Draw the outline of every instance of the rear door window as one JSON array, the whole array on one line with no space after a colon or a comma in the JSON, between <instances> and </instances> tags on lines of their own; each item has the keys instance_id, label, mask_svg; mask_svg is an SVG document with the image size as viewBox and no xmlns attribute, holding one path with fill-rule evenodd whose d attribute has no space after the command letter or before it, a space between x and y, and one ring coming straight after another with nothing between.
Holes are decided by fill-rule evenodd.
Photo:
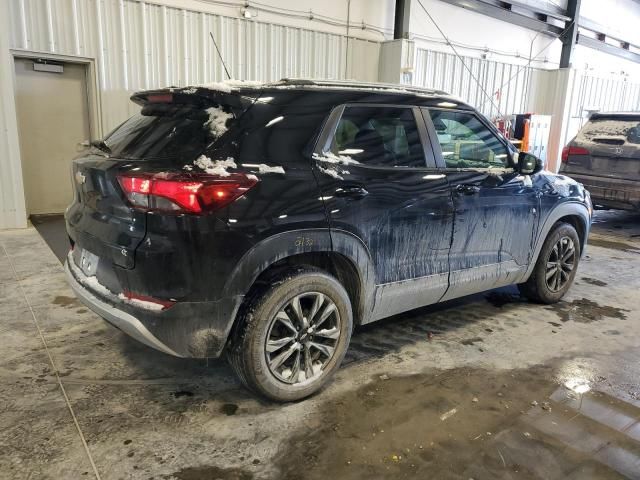
<instances>
[{"instance_id":1,"label":"rear door window","mask_svg":"<svg viewBox=\"0 0 640 480\"><path fill-rule=\"evenodd\" d=\"M344 111L338 123L330 148L331 152L336 155L350 157L360 163L373 166L396 167L425 167L424 151L419 135L413 108L365 106L347 106Z\"/></svg>"},{"instance_id":2,"label":"rear door window","mask_svg":"<svg viewBox=\"0 0 640 480\"><path fill-rule=\"evenodd\" d=\"M473 113L431 109L424 109L425 113L429 114L433 123L445 163L447 168L506 168L510 167L507 148L494 133L477 118Z\"/></svg>"}]
</instances>

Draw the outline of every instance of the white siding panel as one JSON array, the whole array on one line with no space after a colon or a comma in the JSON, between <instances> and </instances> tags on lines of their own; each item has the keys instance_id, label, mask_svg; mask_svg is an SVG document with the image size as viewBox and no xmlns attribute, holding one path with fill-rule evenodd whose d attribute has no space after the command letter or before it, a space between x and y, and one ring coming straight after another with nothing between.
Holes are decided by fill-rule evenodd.
<instances>
[{"instance_id":1,"label":"white siding panel","mask_svg":"<svg viewBox=\"0 0 640 480\"><path fill-rule=\"evenodd\" d=\"M10 29L9 42L12 49L92 58L96 59L98 80L100 88L102 124L106 133L137 109L127 98L135 90L222 81L226 76L209 34L213 34L232 76L239 79L270 81L285 77L348 78L370 81L377 80L379 43L356 39L349 39L349 71L345 71L346 38L339 35L240 19L170 7L134 0L9 0Z\"/></svg>"},{"instance_id":2,"label":"white siding panel","mask_svg":"<svg viewBox=\"0 0 640 480\"><path fill-rule=\"evenodd\" d=\"M22 228L27 226L24 196L22 185L22 170L21 166L14 96L14 70L9 49L12 40L20 37L12 36L10 32L10 9L6 3L0 3L0 229L11 228Z\"/></svg>"},{"instance_id":3,"label":"white siding panel","mask_svg":"<svg viewBox=\"0 0 640 480\"><path fill-rule=\"evenodd\" d=\"M584 72L577 80L577 90L574 94L571 112L574 118L581 118L585 116L588 110L609 111L640 111L640 83L631 81L627 77L618 76L595 76Z\"/></svg>"},{"instance_id":4,"label":"white siding panel","mask_svg":"<svg viewBox=\"0 0 640 480\"><path fill-rule=\"evenodd\" d=\"M488 117L496 117L499 113L506 114L520 113L526 110L528 98L528 86L532 69L531 67L493 61L470 57L462 57L463 62L453 54L418 48L416 52L415 69L412 84L442 90L458 97L477 108Z\"/></svg>"}]
</instances>

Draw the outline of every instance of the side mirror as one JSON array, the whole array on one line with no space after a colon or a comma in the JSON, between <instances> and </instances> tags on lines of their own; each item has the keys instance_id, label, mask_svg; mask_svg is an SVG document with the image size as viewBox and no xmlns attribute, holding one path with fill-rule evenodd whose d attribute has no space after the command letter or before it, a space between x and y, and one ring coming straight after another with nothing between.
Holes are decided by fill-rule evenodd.
<instances>
[{"instance_id":1,"label":"side mirror","mask_svg":"<svg viewBox=\"0 0 640 480\"><path fill-rule=\"evenodd\" d=\"M525 175L529 175L534 174L540 171L544 168L544 164L542 160L535 156L529 153L525 152L519 152L518 155L517 169L520 174Z\"/></svg>"}]
</instances>

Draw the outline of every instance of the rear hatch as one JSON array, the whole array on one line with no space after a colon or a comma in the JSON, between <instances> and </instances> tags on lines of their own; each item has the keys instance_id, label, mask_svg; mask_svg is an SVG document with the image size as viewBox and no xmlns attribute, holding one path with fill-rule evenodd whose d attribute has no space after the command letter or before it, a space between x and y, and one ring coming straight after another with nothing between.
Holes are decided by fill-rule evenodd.
<instances>
[{"instance_id":1,"label":"rear hatch","mask_svg":"<svg viewBox=\"0 0 640 480\"><path fill-rule=\"evenodd\" d=\"M135 268L135 250L145 238L147 214L142 210L132 207L117 178L124 174L171 172L181 172L185 164L191 163L206 149L221 139L260 93L256 90L254 96L203 89L192 88L177 90L162 90L135 94L131 99L142 106L140 113L125 121L102 140L93 143L89 151L74 160L72 170L75 189L74 200L66 212L68 230L73 246L73 260L88 276L97 275L99 281L116 293L126 288L116 280L113 266L128 269Z\"/></svg>"},{"instance_id":2,"label":"rear hatch","mask_svg":"<svg viewBox=\"0 0 640 480\"><path fill-rule=\"evenodd\" d=\"M629 181L640 181L640 114L594 114L563 153L562 173L586 175Z\"/></svg>"}]
</instances>

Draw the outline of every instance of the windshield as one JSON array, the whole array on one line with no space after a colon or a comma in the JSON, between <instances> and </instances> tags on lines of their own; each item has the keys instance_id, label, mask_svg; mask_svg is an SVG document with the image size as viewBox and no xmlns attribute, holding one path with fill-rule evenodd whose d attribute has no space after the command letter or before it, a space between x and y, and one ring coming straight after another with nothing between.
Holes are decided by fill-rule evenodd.
<instances>
[{"instance_id":1,"label":"windshield","mask_svg":"<svg viewBox=\"0 0 640 480\"><path fill-rule=\"evenodd\" d=\"M233 115L220 106L204 109L191 106L168 104L152 104L144 106L140 113L128 119L109 134L104 140L103 145L112 156L125 159L140 160L166 159L185 164L192 161L204 151L208 145L224 134L232 122Z\"/></svg>"}]
</instances>

